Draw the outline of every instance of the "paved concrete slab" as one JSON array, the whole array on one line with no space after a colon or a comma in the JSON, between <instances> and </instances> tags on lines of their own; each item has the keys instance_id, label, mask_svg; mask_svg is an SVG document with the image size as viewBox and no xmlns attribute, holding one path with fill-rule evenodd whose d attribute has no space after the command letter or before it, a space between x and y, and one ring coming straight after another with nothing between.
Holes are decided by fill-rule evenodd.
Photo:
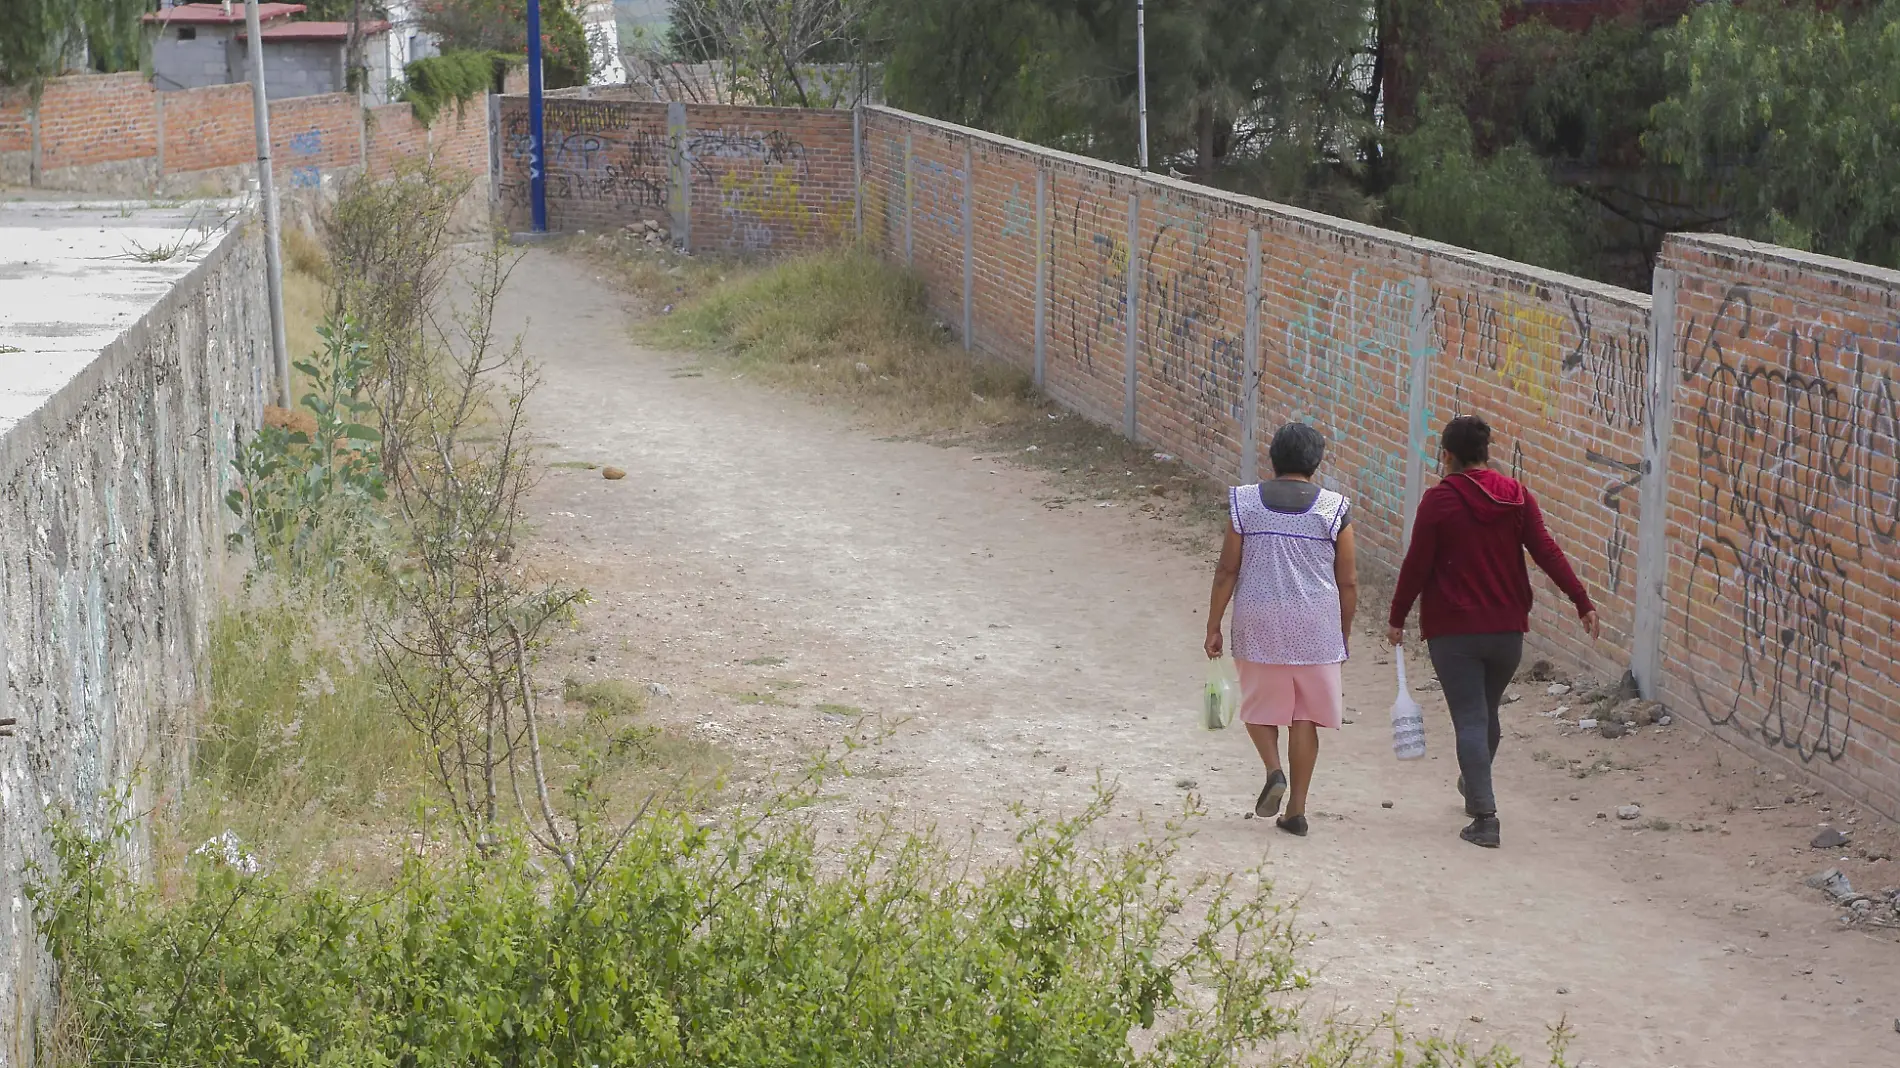
<instances>
[{"instance_id":1,"label":"paved concrete slab","mask_svg":"<svg viewBox=\"0 0 1900 1068\"><path fill-rule=\"evenodd\" d=\"M0 435L36 410L96 358L104 346L134 324L215 247L239 214L240 201L153 202L80 198L9 197L0 203Z\"/></svg>"}]
</instances>

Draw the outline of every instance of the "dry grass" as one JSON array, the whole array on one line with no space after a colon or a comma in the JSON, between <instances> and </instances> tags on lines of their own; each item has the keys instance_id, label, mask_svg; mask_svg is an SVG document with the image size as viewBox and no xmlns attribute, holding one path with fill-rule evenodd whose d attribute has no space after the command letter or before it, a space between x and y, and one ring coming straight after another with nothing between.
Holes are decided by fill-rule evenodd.
<instances>
[{"instance_id":1,"label":"dry grass","mask_svg":"<svg viewBox=\"0 0 1900 1068\"><path fill-rule=\"evenodd\" d=\"M928 316L921 281L864 253L841 251L785 259L766 269L742 270L676 312L650 321L647 340L723 356L736 372L852 408L893 429L925 434L974 431L1027 423L1045 409L1028 375L1002 362L966 354Z\"/></svg>"}]
</instances>

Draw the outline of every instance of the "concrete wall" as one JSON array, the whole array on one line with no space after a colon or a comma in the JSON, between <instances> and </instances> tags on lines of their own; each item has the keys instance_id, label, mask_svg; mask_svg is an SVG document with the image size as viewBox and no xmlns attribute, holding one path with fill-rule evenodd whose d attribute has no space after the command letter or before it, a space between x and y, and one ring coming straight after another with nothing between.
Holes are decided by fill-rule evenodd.
<instances>
[{"instance_id":1,"label":"concrete wall","mask_svg":"<svg viewBox=\"0 0 1900 1068\"><path fill-rule=\"evenodd\" d=\"M174 24L152 32L151 63L156 86L166 91L222 85L239 79L248 68L243 65L241 48L237 54L240 58L239 67L232 67L233 45L239 26L209 25L178 26ZM192 34L191 39L183 37L188 32Z\"/></svg>"},{"instance_id":2,"label":"concrete wall","mask_svg":"<svg viewBox=\"0 0 1900 1068\"><path fill-rule=\"evenodd\" d=\"M47 862L44 827L64 810L96 825L108 795L130 788L134 813L150 807L157 792L177 782L189 712L201 691L204 651L217 590L235 435L257 425L270 358L260 235L252 226L231 234L148 312L36 410L0 435L0 667L0 715L20 719L19 738L0 739L0 1063L30 1065L33 1030L53 982L22 889L28 862ZM142 863L145 843L134 842L131 859Z\"/></svg>"}]
</instances>

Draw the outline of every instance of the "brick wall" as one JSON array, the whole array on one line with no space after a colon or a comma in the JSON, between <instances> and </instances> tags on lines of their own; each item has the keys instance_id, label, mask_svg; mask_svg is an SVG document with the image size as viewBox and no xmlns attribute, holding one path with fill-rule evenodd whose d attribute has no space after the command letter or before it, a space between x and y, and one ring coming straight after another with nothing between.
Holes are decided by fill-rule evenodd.
<instances>
[{"instance_id":1,"label":"brick wall","mask_svg":"<svg viewBox=\"0 0 1900 1068\"><path fill-rule=\"evenodd\" d=\"M131 73L48 80L39 105L43 171L95 164L155 158L157 147L156 114L152 89L141 74Z\"/></svg>"},{"instance_id":2,"label":"brick wall","mask_svg":"<svg viewBox=\"0 0 1900 1068\"><path fill-rule=\"evenodd\" d=\"M667 219L671 167L668 145L667 104L561 98L546 100L544 116L548 226L553 231L612 230L636 220ZM524 231L531 223L529 164L531 141L526 97L504 96L500 105L501 171L497 195L509 226Z\"/></svg>"},{"instance_id":3,"label":"brick wall","mask_svg":"<svg viewBox=\"0 0 1900 1068\"><path fill-rule=\"evenodd\" d=\"M291 189L321 187L324 175L362 165L363 114L354 94L334 93L271 101L270 108L270 131L273 171Z\"/></svg>"},{"instance_id":4,"label":"brick wall","mask_svg":"<svg viewBox=\"0 0 1900 1068\"><path fill-rule=\"evenodd\" d=\"M664 104L652 102L556 97L545 101L547 225L554 231L609 230L646 219L673 221L683 213L694 249L737 251L796 251L841 242L852 229L855 182L852 149L853 118L850 112ZM528 107L525 97L506 96L501 99L499 200L509 225L521 230L531 223ZM683 170L690 178L682 187L677 177Z\"/></svg>"},{"instance_id":5,"label":"brick wall","mask_svg":"<svg viewBox=\"0 0 1900 1068\"><path fill-rule=\"evenodd\" d=\"M853 114L843 111L686 105L684 151L690 175L691 237L694 247L738 251L800 251L838 243L850 232L855 194L852 147Z\"/></svg>"},{"instance_id":6,"label":"brick wall","mask_svg":"<svg viewBox=\"0 0 1900 1068\"><path fill-rule=\"evenodd\" d=\"M1900 273L1724 238L1673 236L1666 243L1661 266L1676 273L1674 324L1677 387L1669 457L1668 586L1665 687L1668 703L1756 751L1766 750L1866 800L1891 817L1900 815L1900 589L1900 449Z\"/></svg>"},{"instance_id":7,"label":"brick wall","mask_svg":"<svg viewBox=\"0 0 1900 1068\"><path fill-rule=\"evenodd\" d=\"M366 131L368 173L378 177L390 177L403 161L424 158L428 152L428 129L415 119L411 108L406 104L394 104L369 108ZM442 123L446 116L438 116L437 123Z\"/></svg>"},{"instance_id":8,"label":"brick wall","mask_svg":"<svg viewBox=\"0 0 1900 1068\"><path fill-rule=\"evenodd\" d=\"M158 95L162 107L163 143L162 169L164 173L188 173L241 165L255 158L255 142L251 88L247 85L228 85Z\"/></svg>"},{"instance_id":9,"label":"brick wall","mask_svg":"<svg viewBox=\"0 0 1900 1068\"><path fill-rule=\"evenodd\" d=\"M136 74L74 76L49 81L37 109L42 131L39 163L40 183L50 188L134 194L248 166L255 162L251 88L245 83L161 92ZM443 113L432 132L421 127L405 103L374 108L369 119L353 94L333 93L271 101L273 165L280 184L291 190L320 186L326 176L368 165L385 175L398 157L433 153L439 165L477 176L485 175L489 165L487 122L482 101L472 102L460 116L452 109ZM0 93L0 181L27 182L32 171L31 102L23 91Z\"/></svg>"}]
</instances>

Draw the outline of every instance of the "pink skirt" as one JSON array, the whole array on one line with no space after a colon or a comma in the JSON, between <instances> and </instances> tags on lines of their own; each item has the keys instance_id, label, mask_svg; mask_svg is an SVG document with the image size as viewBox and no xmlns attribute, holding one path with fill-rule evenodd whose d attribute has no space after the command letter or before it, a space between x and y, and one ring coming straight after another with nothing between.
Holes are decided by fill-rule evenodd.
<instances>
[{"instance_id":1,"label":"pink skirt","mask_svg":"<svg viewBox=\"0 0 1900 1068\"><path fill-rule=\"evenodd\" d=\"M1339 728L1343 718L1342 664L1286 665L1263 664L1235 659L1241 690L1240 719L1247 724L1284 727L1298 720L1329 728Z\"/></svg>"}]
</instances>

